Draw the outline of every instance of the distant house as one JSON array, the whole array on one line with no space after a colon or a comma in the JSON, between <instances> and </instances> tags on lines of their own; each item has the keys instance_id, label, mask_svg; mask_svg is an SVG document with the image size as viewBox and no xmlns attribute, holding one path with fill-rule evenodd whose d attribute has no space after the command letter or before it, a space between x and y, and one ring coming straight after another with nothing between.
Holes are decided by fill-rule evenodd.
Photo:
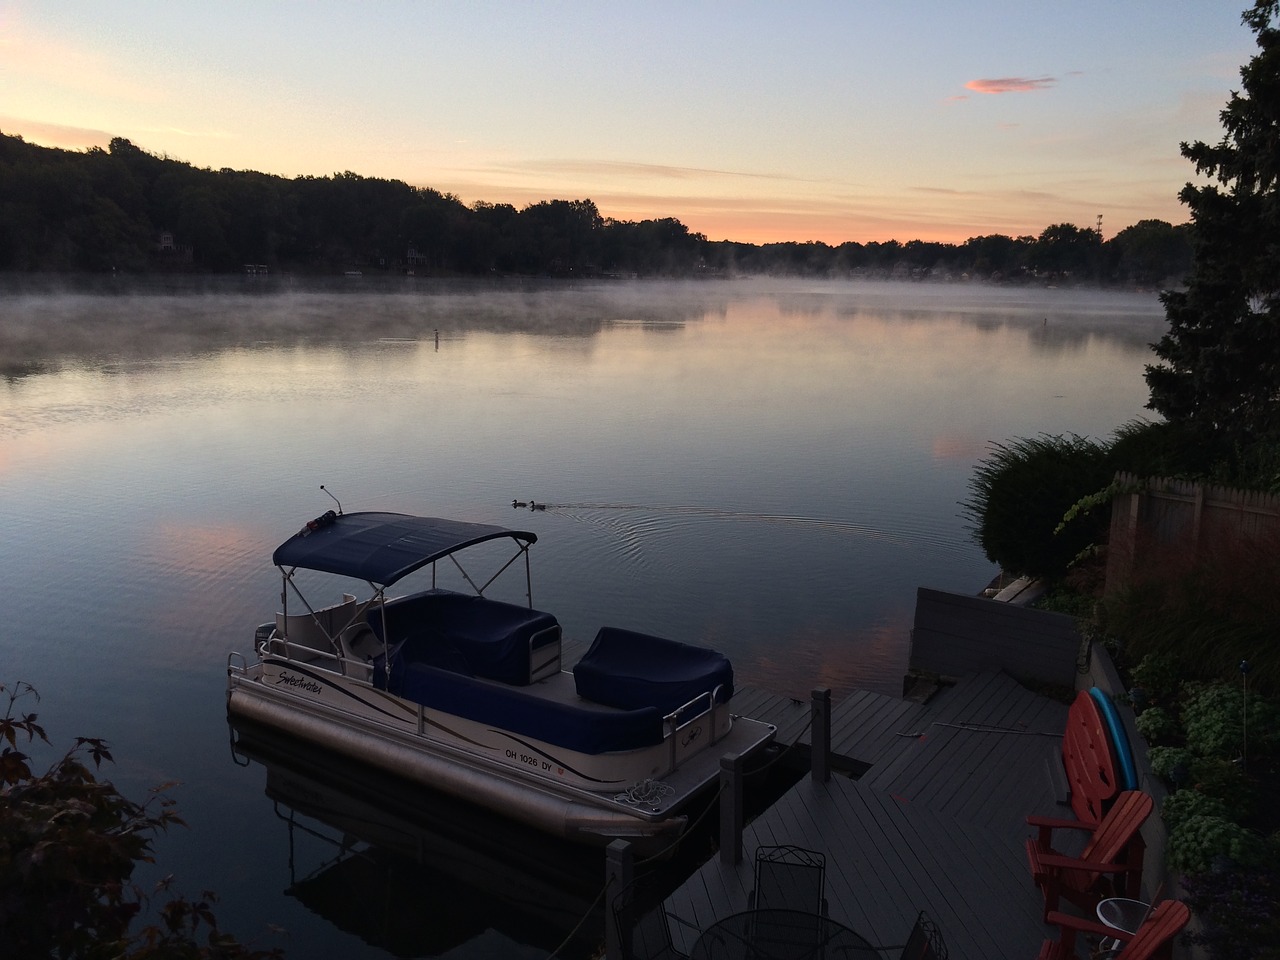
<instances>
[{"instance_id":1,"label":"distant house","mask_svg":"<svg viewBox=\"0 0 1280 960\"><path fill-rule=\"evenodd\" d=\"M173 231L164 229L159 232L154 250L157 256L163 261L167 261L174 264L182 264L191 263L193 259L193 247L188 244L179 244Z\"/></svg>"}]
</instances>

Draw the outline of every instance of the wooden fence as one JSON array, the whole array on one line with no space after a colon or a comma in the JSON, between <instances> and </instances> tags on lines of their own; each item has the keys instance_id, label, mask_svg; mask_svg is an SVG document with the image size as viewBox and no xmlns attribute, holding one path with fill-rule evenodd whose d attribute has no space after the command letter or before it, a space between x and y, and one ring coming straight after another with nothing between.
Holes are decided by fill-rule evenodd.
<instances>
[{"instance_id":1,"label":"wooden fence","mask_svg":"<svg viewBox=\"0 0 1280 960\"><path fill-rule=\"evenodd\" d=\"M1144 479L1122 472L1116 478L1119 486L1129 492L1119 494L1113 499L1107 560L1106 590L1111 591L1127 584L1134 569L1152 556L1154 551L1166 551L1173 546L1195 556L1211 548L1251 539L1270 538L1280 542L1280 496L1169 479Z\"/></svg>"}]
</instances>

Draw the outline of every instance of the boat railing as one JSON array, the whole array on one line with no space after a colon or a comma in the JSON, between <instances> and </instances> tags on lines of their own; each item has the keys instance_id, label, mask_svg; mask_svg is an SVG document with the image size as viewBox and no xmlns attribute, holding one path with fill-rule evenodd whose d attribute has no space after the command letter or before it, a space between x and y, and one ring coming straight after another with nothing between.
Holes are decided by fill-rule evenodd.
<instances>
[{"instance_id":1,"label":"boat railing","mask_svg":"<svg viewBox=\"0 0 1280 960\"><path fill-rule=\"evenodd\" d=\"M291 641L287 637L275 635L262 644L263 655L279 655L291 660L309 663L316 663L333 670L340 672L343 658L336 652L313 647L308 644Z\"/></svg>"},{"instance_id":2,"label":"boat railing","mask_svg":"<svg viewBox=\"0 0 1280 960\"><path fill-rule=\"evenodd\" d=\"M679 732L709 716L711 729L706 746L710 746L722 737L717 735L718 697L723 685L717 685L710 690L702 692L687 702L664 716L663 722L666 733L665 738L668 744L669 767L667 773L675 769L682 760L679 747L690 745L691 741L683 743ZM707 706L695 710L704 699L708 701ZM688 753L698 752L704 747L698 747Z\"/></svg>"},{"instance_id":3,"label":"boat railing","mask_svg":"<svg viewBox=\"0 0 1280 960\"><path fill-rule=\"evenodd\" d=\"M306 613L288 614L287 609L275 615L275 634L287 641L292 649L303 648L335 654L340 652L337 639L341 632L352 625L362 621L369 603L360 603L354 594L344 593L341 602L317 609L312 608L293 581L287 581L306 609ZM302 659L307 656L285 652L294 659Z\"/></svg>"}]
</instances>

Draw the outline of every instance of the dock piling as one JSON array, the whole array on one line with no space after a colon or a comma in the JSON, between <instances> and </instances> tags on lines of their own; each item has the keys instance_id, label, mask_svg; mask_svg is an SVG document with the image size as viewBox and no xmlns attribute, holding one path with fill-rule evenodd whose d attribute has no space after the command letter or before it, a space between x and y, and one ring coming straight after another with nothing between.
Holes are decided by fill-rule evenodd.
<instances>
[{"instance_id":1,"label":"dock piling","mask_svg":"<svg viewBox=\"0 0 1280 960\"><path fill-rule=\"evenodd\" d=\"M744 827L743 770L743 757L737 754L730 754L722 757L720 763L720 861L728 866L742 863L742 836Z\"/></svg>"},{"instance_id":2,"label":"dock piling","mask_svg":"<svg viewBox=\"0 0 1280 960\"><path fill-rule=\"evenodd\" d=\"M605 929L606 960L621 960L625 957L623 939L629 932L620 929L616 899L627 892L634 878L634 855L629 841L619 839L611 842L606 848ZM633 917L625 917L625 922L629 925L635 922Z\"/></svg>"},{"instance_id":3,"label":"dock piling","mask_svg":"<svg viewBox=\"0 0 1280 960\"><path fill-rule=\"evenodd\" d=\"M831 692L829 688L817 688L812 691L811 757L811 777L814 782L828 782L830 774L831 708Z\"/></svg>"}]
</instances>

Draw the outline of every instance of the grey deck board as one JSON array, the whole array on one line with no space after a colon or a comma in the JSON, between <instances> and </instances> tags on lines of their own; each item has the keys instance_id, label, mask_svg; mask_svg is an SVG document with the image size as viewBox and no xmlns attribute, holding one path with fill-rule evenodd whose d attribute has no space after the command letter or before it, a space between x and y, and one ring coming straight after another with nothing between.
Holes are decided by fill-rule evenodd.
<instances>
[{"instance_id":1,"label":"grey deck board","mask_svg":"<svg viewBox=\"0 0 1280 960\"><path fill-rule=\"evenodd\" d=\"M873 764L901 748L901 731L909 729L928 712L924 705L868 691L858 691L832 705L831 713L831 751L834 757L862 764ZM737 714L773 723L779 728L775 741L785 746L799 744L809 749L813 740L810 725L811 703L783 695L772 694L754 687L743 687L736 692L732 702L733 711Z\"/></svg>"},{"instance_id":2,"label":"grey deck board","mask_svg":"<svg viewBox=\"0 0 1280 960\"><path fill-rule=\"evenodd\" d=\"M774 724L778 729L774 739L781 745L788 746L796 742L809 723L810 704L785 695L772 693L755 687L744 686L737 688L729 706L734 714Z\"/></svg>"},{"instance_id":3,"label":"grey deck board","mask_svg":"<svg viewBox=\"0 0 1280 960\"><path fill-rule=\"evenodd\" d=\"M824 785L804 779L779 804L750 825L744 835L744 862L728 868L713 859L667 901L667 909L703 929L716 919L747 908L747 894L753 885L753 854L758 845L788 842L824 852L827 863L826 891L829 915L878 945L894 946L903 944L918 910L925 909L939 924L955 959L1034 956L1046 933L1040 922L1040 898L1027 873L1020 839L985 826L968 824L962 829L948 816L891 798L847 778L834 777ZM685 948L692 946L692 931L684 930Z\"/></svg>"},{"instance_id":4,"label":"grey deck board","mask_svg":"<svg viewBox=\"0 0 1280 960\"><path fill-rule=\"evenodd\" d=\"M977 676L943 702L917 738L909 738L897 758L868 772L864 779L872 787L956 816L1021 830L1026 813L1059 811L1055 789L1045 771L1061 750L1061 733L1065 725L1067 706L1033 693L997 671Z\"/></svg>"},{"instance_id":5,"label":"grey deck board","mask_svg":"<svg viewBox=\"0 0 1280 960\"><path fill-rule=\"evenodd\" d=\"M718 918L746 909L753 878L753 856L758 845L792 843L824 852L827 864L826 891L830 915L880 946L902 945L920 908L937 921L954 959L1034 956L1050 931L1041 924L1041 901L1025 862L1026 813L1055 811L1055 793L1044 766L1060 753L1067 706L1032 692L996 669L960 680L923 705L860 692L832 706L833 747L872 766L859 781L836 775L823 785L806 777L744 830L742 864L726 867L715 857L670 896L668 910L703 930ZM677 946L691 947L697 932L676 924ZM809 705L786 698L791 712L807 721Z\"/></svg>"}]
</instances>

